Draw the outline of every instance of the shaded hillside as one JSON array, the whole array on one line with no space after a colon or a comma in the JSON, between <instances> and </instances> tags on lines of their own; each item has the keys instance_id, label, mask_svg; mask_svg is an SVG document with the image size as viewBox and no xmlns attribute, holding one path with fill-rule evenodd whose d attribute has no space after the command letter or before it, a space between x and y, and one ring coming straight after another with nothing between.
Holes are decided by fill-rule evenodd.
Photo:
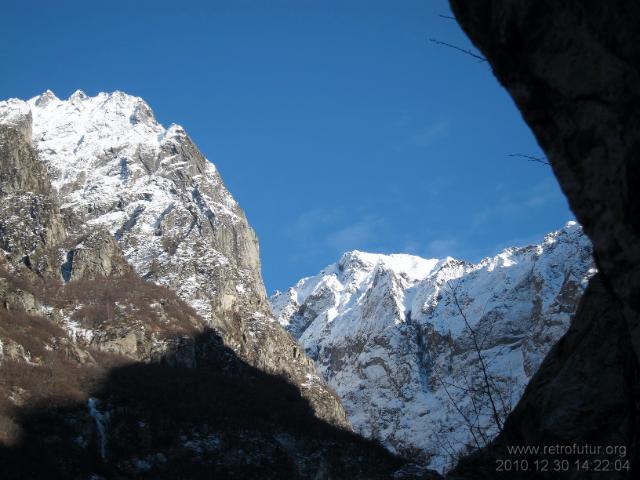
<instances>
[{"instance_id":1,"label":"shaded hillside","mask_svg":"<svg viewBox=\"0 0 640 480\"><path fill-rule=\"evenodd\" d=\"M142 478L389 478L407 465L407 461L392 455L381 446L320 419L298 388L282 377L262 372L239 358L213 329L199 329L196 313L170 291L132 275L77 281L64 284L28 273L16 274L0 270L0 292L3 302L0 308L0 461L5 479ZM73 336L46 313L71 307L75 311ZM401 471L393 478L418 478ZM124 337L118 333L123 328L129 333ZM48 305L41 303L46 291Z\"/></svg>"},{"instance_id":2,"label":"shaded hillside","mask_svg":"<svg viewBox=\"0 0 640 480\"><path fill-rule=\"evenodd\" d=\"M4 479L61 478L235 478L388 478L406 462L391 455L381 447L328 424L317 418L296 387L281 378L261 372L238 359L213 331L207 331L191 339L190 347L197 365L185 366L182 355L168 355L155 364L133 363L124 358L87 351L97 362L79 366L62 350L46 356L41 366L5 358L3 362L1 387L10 391L8 398L17 400L3 403L3 418L12 418L13 441L0 448ZM27 321L13 314L12 319L33 339L27 345L33 356L45 354L35 345L42 338L51 339L50 325L32 318ZM94 402L104 424L102 436L89 402ZM3 341L17 334L3 332ZM38 392L19 400L27 392ZM2 318L5 329L8 321Z\"/></svg>"}]
</instances>

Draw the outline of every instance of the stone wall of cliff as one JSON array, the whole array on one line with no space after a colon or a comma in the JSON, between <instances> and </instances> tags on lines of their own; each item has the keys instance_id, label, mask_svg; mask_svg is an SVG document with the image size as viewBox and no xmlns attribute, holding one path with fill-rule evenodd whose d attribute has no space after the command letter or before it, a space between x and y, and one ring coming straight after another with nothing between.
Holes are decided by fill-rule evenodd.
<instances>
[{"instance_id":1,"label":"stone wall of cliff","mask_svg":"<svg viewBox=\"0 0 640 480\"><path fill-rule=\"evenodd\" d=\"M492 478L497 476L494 459L506 457L506 447L514 442L542 445L555 441L626 445L631 470L607 471L602 478L636 478L638 466L638 360L640 352L640 191L637 187L639 177L640 127L640 30L636 27L640 16L640 4L623 0L583 1L486 0L470 2L451 0L451 5L461 26L489 61L499 82L507 89L544 150L575 215L591 239L600 274L594 278L567 335L548 356L494 445L483 453L463 463L451 478ZM558 472L511 472L504 478L583 478L584 473L572 468Z\"/></svg>"}]
</instances>

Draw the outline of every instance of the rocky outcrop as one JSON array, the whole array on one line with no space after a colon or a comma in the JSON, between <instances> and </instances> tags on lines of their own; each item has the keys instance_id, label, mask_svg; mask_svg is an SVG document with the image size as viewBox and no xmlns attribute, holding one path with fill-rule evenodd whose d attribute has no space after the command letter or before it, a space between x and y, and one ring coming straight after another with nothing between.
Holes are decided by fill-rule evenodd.
<instances>
[{"instance_id":1,"label":"rocky outcrop","mask_svg":"<svg viewBox=\"0 0 640 480\"><path fill-rule=\"evenodd\" d=\"M470 446L477 448L488 442L500 431L491 411L491 398L482 387L485 383L474 340L486 366L491 392L498 406L500 423L516 404L529 380L553 345L566 331L588 280L595 272L589 241L575 222L569 222L563 229L548 234L539 245L509 248L476 264L453 259L430 260L408 255L383 255L348 251L337 263L326 268L318 275L303 279L284 293L276 293L271 300L278 319L299 341L329 384L340 395L354 429L364 436L378 440L392 450L440 470L450 469Z\"/></svg>"},{"instance_id":2,"label":"rocky outcrop","mask_svg":"<svg viewBox=\"0 0 640 480\"><path fill-rule=\"evenodd\" d=\"M638 473L640 452L638 448L638 355L640 351L640 223L640 195L637 190L640 112L640 32L637 28L640 6L621 0L608 2L584 1L550 2L490 0L471 2L451 0L452 7L460 24L489 61L498 79L510 93L545 152L576 216L593 242L595 256L600 273L599 280L593 280L567 335L549 355L493 447L484 452L488 458L502 454L510 442L526 440L529 444L542 445L561 439L603 444L611 442L625 447L631 470L608 471L605 478L635 478ZM480 456L470 460L455 473L456 478L480 478L480 471L487 479L496 476L495 465ZM509 477L582 478L584 473L572 468L567 471L518 473ZM572 367L578 375L567 375ZM600 316L609 319L605 327Z\"/></svg>"},{"instance_id":3,"label":"rocky outcrop","mask_svg":"<svg viewBox=\"0 0 640 480\"><path fill-rule=\"evenodd\" d=\"M14 309L23 310L29 313L36 312L41 308L41 306L34 295L28 291L20 288L17 288L8 281L7 278L0 277L0 299L3 301L1 307L10 311ZM3 269L0 274L6 274L6 270Z\"/></svg>"},{"instance_id":4,"label":"rocky outcrop","mask_svg":"<svg viewBox=\"0 0 640 480\"><path fill-rule=\"evenodd\" d=\"M5 259L15 267L25 267L41 274L56 275L57 256L51 249L64 238L65 232L56 197L52 190L46 168L37 156L30 139L32 117L29 108L20 101L0 102L0 194L2 201L0 208L0 247L4 252Z\"/></svg>"},{"instance_id":5,"label":"rocky outcrop","mask_svg":"<svg viewBox=\"0 0 640 480\"><path fill-rule=\"evenodd\" d=\"M84 279L94 279L104 277L120 277L132 271L115 239L107 232L103 230L95 230L90 233L73 247L66 252L65 262L61 266L61 272L65 281Z\"/></svg>"}]
</instances>

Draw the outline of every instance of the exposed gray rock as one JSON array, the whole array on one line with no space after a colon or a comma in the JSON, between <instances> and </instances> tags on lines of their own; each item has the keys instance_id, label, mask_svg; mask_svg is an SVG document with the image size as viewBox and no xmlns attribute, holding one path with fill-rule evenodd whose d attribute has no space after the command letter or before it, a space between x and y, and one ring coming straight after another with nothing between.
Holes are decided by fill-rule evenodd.
<instances>
[{"instance_id":1,"label":"exposed gray rock","mask_svg":"<svg viewBox=\"0 0 640 480\"><path fill-rule=\"evenodd\" d=\"M0 247L4 252L4 256L14 267L23 266L41 274L56 275L56 255L51 250L65 235L64 225L58 210L57 200L51 188L46 169L37 156L26 134L31 131L31 113L19 110L13 113L14 123L0 124L0 194L3 200L0 206ZM0 103L0 111L10 110L5 101Z\"/></svg>"},{"instance_id":2,"label":"exposed gray rock","mask_svg":"<svg viewBox=\"0 0 640 480\"><path fill-rule=\"evenodd\" d=\"M100 349L109 352L115 353L133 358L137 358L137 350L138 340L134 332L129 332L122 337L96 342Z\"/></svg>"},{"instance_id":3,"label":"exposed gray rock","mask_svg":"<svg viewBox=\"0 0 640 480\"><path fill-rule=\"evenodd\" d=\"M65 281L83 279L94 279L102 277L116 277L124 275L132 271L116 241L108 232L101 230L94 230L66 253L66 261L61 266L61 271Z\"/></svg>"},{"instance_id":4,"label":"exposed gray rock","mask_svg":"<svg viewBox=\"0 0 640 480\"><path fill-rule=\"evenodd\" d=\"M2 346L2 357L10 360L23 362L32 360L30 354L25 350L24 346L16 342L9 339L5 339Z\"/></svg>"},{"instance_id":5,"label":"exposed gray rock","mask_svg":"<svg viewBox=\"0 0 640 480\"><path fill-rule=\"evenodd\" d=\"M7 126L16 132L25 144L30 144L32 133L32 117L30 109L21 101L16 99L10 99L5 101L0 102L0 124Z\"/></svg>"}]
</instances>

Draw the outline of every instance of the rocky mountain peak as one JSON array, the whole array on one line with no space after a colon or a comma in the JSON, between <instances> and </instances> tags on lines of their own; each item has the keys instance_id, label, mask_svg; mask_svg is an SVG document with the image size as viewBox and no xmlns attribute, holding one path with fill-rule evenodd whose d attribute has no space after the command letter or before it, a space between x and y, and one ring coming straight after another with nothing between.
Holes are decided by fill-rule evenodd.
<instances>
[{"instance_id":1,"label":"rocky mountain peak","mask_svg":"<svg viewBox=\"0 0 640 480\"><path fill-rule=\"evenodd\" d=\"M510 247L475 264L450 257L439 260L406 255L385 255L350 251L315 276L304 278L288 290L270 298L278 320L304 347L326 380L339 394L355 429L361 434L379 440L392 450L410 456L441 470L453 466L457 453L444 449L442 445L470 445L476 436L490 439L498 431L486 415L487 399L469 394L468 385L477 385L480 380L477 358L471 335L480 335L479 344L504 403L503 415L513 408L529 379L553 344L565 332L587 280L595 273L590 244L579 225L570 221L565 227L549 234L538 244L522 247ZM470 429L466 422L469 418L474 419Z\"/></svg>"},{"instance_id":2,"label":"rocky mountain peak","mask_svg":"<svg viewBox=\"0 0 640 480\"><path fill-rule=\"evenodd\" d=\"M20 227L22 216L3 210L4 250L13 249L12 260L30 262L36 250L48 252L47 269L66 281L125 275L130 271L146 280L172 290L198 313L199 329L212 328L219 333L226 346L247 363L269 373L281 375L298 386L318 416L334 424L347 427L346 417L337 397L329 391L316 373L313 363L302 353L295 342L273 319L261 277L258 241L242 210L224 185L216 168L201 153L181 126L173 125L167 129L157 122L150 107L140 98L119 91L89 96L78 90L67 100L60 100L50 91L27 101L11 100L0 104L0 128L21 128L23 142L7 148L3 160L21 168L7 177L7 185L16 184L21 193L26 184L15 179L29 178L29 172L40 172L43 191L48 190L44 210L37 220L37 229L25 237L15 237L15 232L31 231ZM124 324L118 331L127 346L132 332ZM28 211L33 201L31 197L20 204ZM35 225L30 219L25 226Z\"/></svg>"},{"instance_id":3,"label":"rocky mountain peak","mask_svg":"<svg viewBox=\"0 0 640 480\"><path fill-rule=\"evenodd\" d=\"M32 115L30 109L26 103L18 99L11 99L0 102L0 124L11 127L21 134L26 141L30 141L32 133Z\"/></svg>"},{"instance_id":4,"label":"rocky mountain peak","mask_svg":"<svg viewBox=\"0 0 640 480\"><path fill-rule=\"evenodd\" d=\"M72 103L77 103L88 98L88 97L85 92L79 89L78 89L72 93L69 98L68 101Z\"/></svg>"},{"instance_id":5,"label":"rocky mountain peak","mask_svg":"<svg viewBox=\"0 0 640 480\"><path fill-rule=\"evenodd\" d=\"M35 103L39 106L44 106L48 103L52 101L59 101L58 97L50 90L48 89L40 95L36 97L35 98Z\"/></svg>"},{"instance_id":6,"label":"rocky mountain peak","mask_svg":"<svg viewBox=\"0 0 640 480\"><path fill-rule=\"evenodd\" d=\"M393 271L398 274L402 274L407 277L416 280L423 278L440 262L436 259L425 259L418 256L406 254L390 254L388 255L371 253L355 250L343 254L338 263L339 270L355 272L358 271L364 271L371 272L378 264Z\"/></svg>"}]
</instances>

